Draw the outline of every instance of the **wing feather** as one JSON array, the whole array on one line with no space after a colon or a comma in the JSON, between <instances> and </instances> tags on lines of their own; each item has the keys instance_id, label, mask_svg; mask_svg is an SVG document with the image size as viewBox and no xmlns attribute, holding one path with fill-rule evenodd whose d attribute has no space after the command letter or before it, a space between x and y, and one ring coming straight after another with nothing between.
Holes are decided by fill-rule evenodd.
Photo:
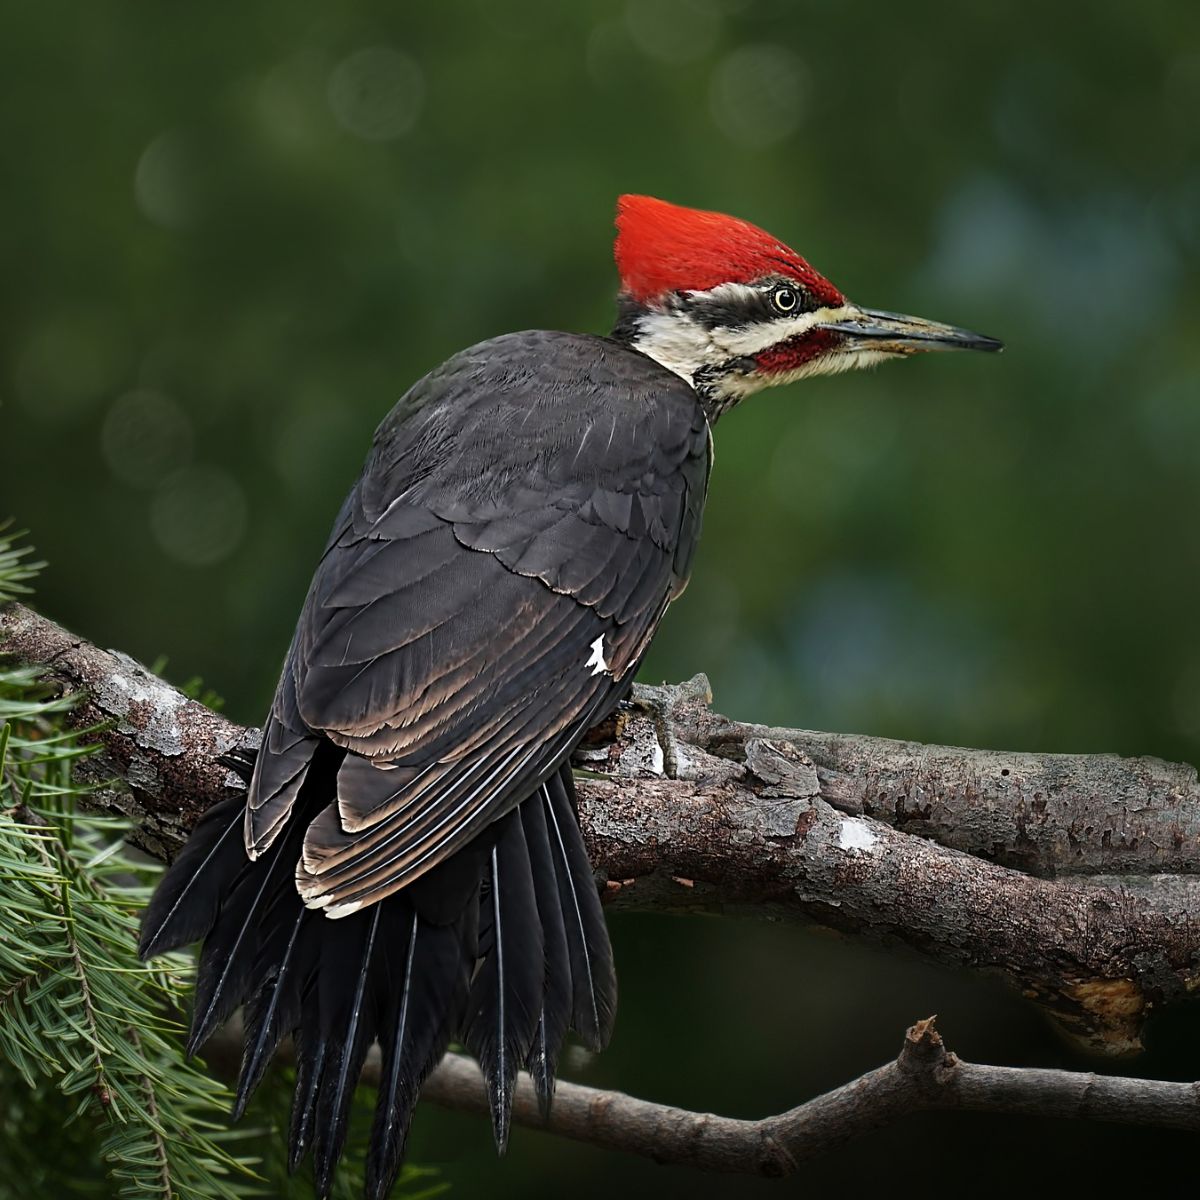
<instances>
[{"instance_id":1,"label":"wing feather","mask_svg":"<svg viewBox=\"0 0 1200 1200\"><path fill-rule=\"evenodd\" d=\"M314 742L326 737L346 752L337 776L337 797L306 828L296 883L307 905L345 916L410 884L532 793L559 766L574 741L622 695L669 598L678 588L676 552L693 493L704 488L708 466L707 425L692 391L619 346L566 335L528 335L516 360L469 355L424 379L381 426L363 477L347 501L313 582L268 730L274 760L251 790L247 831L251 851L262 853L288 821ZM545 357L546 337L561 355Z\"/></svg>"}]
</instances>

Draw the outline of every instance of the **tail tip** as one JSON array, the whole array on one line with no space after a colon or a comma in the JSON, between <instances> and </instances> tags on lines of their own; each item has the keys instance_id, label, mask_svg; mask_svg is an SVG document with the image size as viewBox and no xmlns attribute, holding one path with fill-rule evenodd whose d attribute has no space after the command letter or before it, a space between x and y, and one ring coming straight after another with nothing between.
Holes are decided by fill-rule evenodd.
<instances>
[{"instance_id":1,"label":"tail tip","mask_svg":"<svg viewBox=\"0 0 1200 1200\"><path fill-rule=\"evenodd\" d=\"M511 1124L513 1084L503 1084L489 1090L489 1104L491 1109L494 1140L498 1155L503 1157L507 1148Z\"/></svg>"},{"instance_id":2,"label":"tail tip","mask_svg":"<svg viewBox=\"0 0 1200 1200\"><path fill-rule=\"evenodd\" d=\"M191 1029L185 1047L185 1057L189 1060L196 1056L214 1031L211 1021L206 1020Z\"/></svg>"},{"instance_id":3,"label":"tail tip","mask_svg":"<svg viewBox=\"0 0 1200 1200\"><path fill-rule=\"evenodd\" d=\"M503 1157L506 1153L508 1142L508 1128L494 1125L493 1130L495 1143L498 1157Z\"/></svg>"},{"instance_id":4,"label":"tail tip","mask_svg":"<svg viewBox=\"0 0 1200 1200\"><path fill-rule=\"evenodd\" d=\"M295 1175L302 1163L307 1151L307 1140L293 1138L289 1146L287 1169L289 1176Z\"/></svg>"}]
</instances>

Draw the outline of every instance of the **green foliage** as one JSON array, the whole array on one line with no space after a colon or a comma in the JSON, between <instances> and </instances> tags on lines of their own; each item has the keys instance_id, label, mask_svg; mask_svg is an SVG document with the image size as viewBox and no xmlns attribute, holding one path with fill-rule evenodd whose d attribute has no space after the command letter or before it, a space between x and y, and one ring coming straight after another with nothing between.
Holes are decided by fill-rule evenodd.
<instances>
[{"instance_id":1,"label":"green foliage","mask_svg":"<svg viewBox=\"0 0 1200 1200\"><path fill-rule=\"evenodd\" d=\"M135 957L137 913L147 897L154 871L132 857L123 844L123 823L79 810L80 789L71 781L71 762L87 751L78 734L60 725L68 700L39 698L38 674L29 668L0 667L0 878L5 899L4 934L0 944L0 1088L8 1102L0 1115L5 1135L0 1146L0 1195L18 1182L23 1193L169 1197L186 1194L233 1198L248 1194L241 1181L253 1182L250 1161L231 1154L220 1114L226 1100L222 1089L199 1069L179 1062L176 1022L165 1014L178 1010L187 962L175 956L145 967ZM25 592L38 566L0 529L0 600ZM62 1140L37 1136L71 1123L91 1136L72 1137L68 1156L38 1152ZM109 1166L109 1179L96 1169L101 1157Z\"/></svg>"},{"instance_id":2,"label":"green foliage","mask_svg":"<svg viewBox=\"0 0 1200 1200\"><path fill-rule=\"evenodd\" d=\"M229 1096L201 1067L180 1060L180 1025L173 1017L186 991L187 959L172 955L145 966L136 959L137 920L157 870L135 859L125 846L123 822L83 812L70 773L71 762L85 751L76 733L61 728L64 700L36 700L37 674L27 668L0 668L0 879L5 899L4 934L0 949L0 1088L14 1102L3 1115L9 1136L0 1150L0 1179L20 1180L24 1194L60 1195L69 1180L71 1193L144 1197L206 1196L231 1200L256 1192L252 1160L236 1147L223 1115ZM36 1153L38 1125L77 1123L76 1161ZM106 1184L96 1166L102 1157L112 1183Z\"/></svg>"},{"instance_id":3,"label":"green foliage","mask_svg":"<svg viewBox=\"0 0 1200 1200\"><path fill-rule=\"evenodd\" d=\"M312 1195L306 1180L288 1178L283 1146L291 1084L284 1071L270 1075L254 1108L258 1119L232 1129L227 1118L231 1095L199 1062L184 1062L182 1013L190 990L191 958L173 954L142 965L135 955L138 919L162 868L127 848L123 821L85 811L86 791L71 779L72 762L89 751L79 732L63 727L69 700L45 697L36 670L0 663L0 894L4 895L0 955L0 1200L63 1195L107 1198L237 1200L252 1196L297 1197ZM0 599L24 590L36 570L0 529ZM351 1153L333 1195L344 1200L362 1194L361 1153ZM419 1168L409 1168L398 1190L414 1200L440 1191ZM366 1119L370 1097L359 1096L359 1123Z\"/></svg>"},{"instance_id":4,"label":"green foliage","mask_svg":"<svg viewBox=\"0 0 1200 1200\"><path fill-rule=\"evenodd\" d=\"M22 533L11 532L11 520L0 520L0 604L22 594L28 594L30 590L29 584L44 564L29 559L33 548L16 544Z\"/></svg>"}]
</instances>

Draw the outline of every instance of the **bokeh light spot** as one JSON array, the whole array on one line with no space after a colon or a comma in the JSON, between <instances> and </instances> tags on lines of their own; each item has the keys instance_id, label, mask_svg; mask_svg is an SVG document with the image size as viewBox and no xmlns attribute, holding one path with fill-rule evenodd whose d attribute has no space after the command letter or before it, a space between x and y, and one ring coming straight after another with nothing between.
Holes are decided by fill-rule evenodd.
<instances>
[{"instance_id":1,"label":"bokeh light spot","mask_svg":"<svg viewBox=\"0 0 1200 1200\"><path fill-rule=\"evenodd\" d=\"M106 463L115 477L135 487L154 487L189 460L192 446L192 429L190 419L182 407L172 398L151 390L138 390L121 396L112 403L101 430L101 450Z\"/></svg>"},{"instance_id":2,"label":"bokeh light spot","mask_svg":"<svg viewBox=\"0 0 1200 1200\"><path fill-rule=\"evenodd\" d=\"M357 51L341 61L331 73L328 90L330 108L341 125L355 136L368 141L384 141L401 137L413 128L419 116L424 96L424 78L419 64L409 56L389 47L379 46Z\"/></svg>"},{"instance_id":3,"label":"bokeh light spot","mask_svg":"<svg viewBox=\"0 0 1200 1200\"><path fill-rule=\"evenodd\" d=\"M169 557L188 566L210 566L228 557L241 541L246 528L247 506L244 493L239 483L227 472L214 466L196 465L176 472L164 481L152 499L150 513L151 528L159 544Z\"/></svg>"},{"instance_id":4,"label":"bokeh light spot","mask_svg":"<svg viewBox=\"0 0 1200 1200\"><path fill-rule=\"evenodd\" d=\"M98 403L116 387L126 368L118 333L108 315L94 310L58 313L32 332L12 372L15 390L24 407L38 418L49 421L71 420Z\"/></svg>"},{"instance_id":5,"label":"bokeh light spot","mask_svg":"<svg viewBox=\"0 0 1200 1200\"><path fill-rule=\"evenodd\" d=\"M271 460L279 477L296 493L308 493L314 478L319 478L323 467L344 452L352 465L363 444L362 428L339 401L339 397L312 383L300 389L292 405L290 417L276 432L270 450Z\"/></svg>"},{"instance_id":6,"label":"bokeh light spot","mask_svg":"<svg viewBox=\"0 0 1200 1200\"><path fill-rule=\"evenodd\" d=\"M194 225L200 213L198 190L198 169L183 136L176 131L168 131L152 140L139 158L134 175L134 196L139 209L148 219L167 229L182 230Z\"/></svg>"},{"instance_id":7,"label":"bokeh light spot","mask_svg":"<svg viewBox=\"0 0 1200 1200\"><path fill-rule=\"evenodd\" d=\"M255 94L255 115L265 136L276 145L296 154L318 154L316 147L331 128L330 118L324 101L328 66L319 54L305 51L271 69L262 79Z\"/></svg>"},{"instance_id":8,"label":"bokeh light spot","mask_svg":"<svg viewBox=\"0 0 1200 1200\"><path fill-rule=\"evenodd\" d=\"M626 9L626 23L636 47L649 57L670 63L683 63L695 60L709 51L715 42L720 29L720 14L710 0L631 0Z\"/></svg>"},{"instance_id":9,"label":"bokeh light spot","mask_svg":"<svg viewBox=\"0 0 1200 1200\"><path fill-rule=\"evenodd\" d=\"M768 45L748 45L733 51L722 59L713 74L710 90L710 102L714 120L723 133L735 142L753 149L760 149L776 144L794 132L802 121L808 84L808 71L800 57L783 47Z\"/></svg>"}]
</instances>

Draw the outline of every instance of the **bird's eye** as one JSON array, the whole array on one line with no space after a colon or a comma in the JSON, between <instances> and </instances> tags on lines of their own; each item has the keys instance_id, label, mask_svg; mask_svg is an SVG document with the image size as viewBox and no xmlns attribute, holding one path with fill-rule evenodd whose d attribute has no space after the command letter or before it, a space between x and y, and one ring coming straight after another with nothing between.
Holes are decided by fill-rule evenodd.
<instances>
[{"instance_id":1,"label":"bird's eye","mask_svg":"<svg viewBox=\"0 0 1200 1200\"><path fill-rule=\"evenodd\" d=\"M797 309L799 302L799 298L796 290L790 287L783 286L775 289L772 295L772 304L777 311L782 314L789 314Z\"/></svg>"}]
</instances>

